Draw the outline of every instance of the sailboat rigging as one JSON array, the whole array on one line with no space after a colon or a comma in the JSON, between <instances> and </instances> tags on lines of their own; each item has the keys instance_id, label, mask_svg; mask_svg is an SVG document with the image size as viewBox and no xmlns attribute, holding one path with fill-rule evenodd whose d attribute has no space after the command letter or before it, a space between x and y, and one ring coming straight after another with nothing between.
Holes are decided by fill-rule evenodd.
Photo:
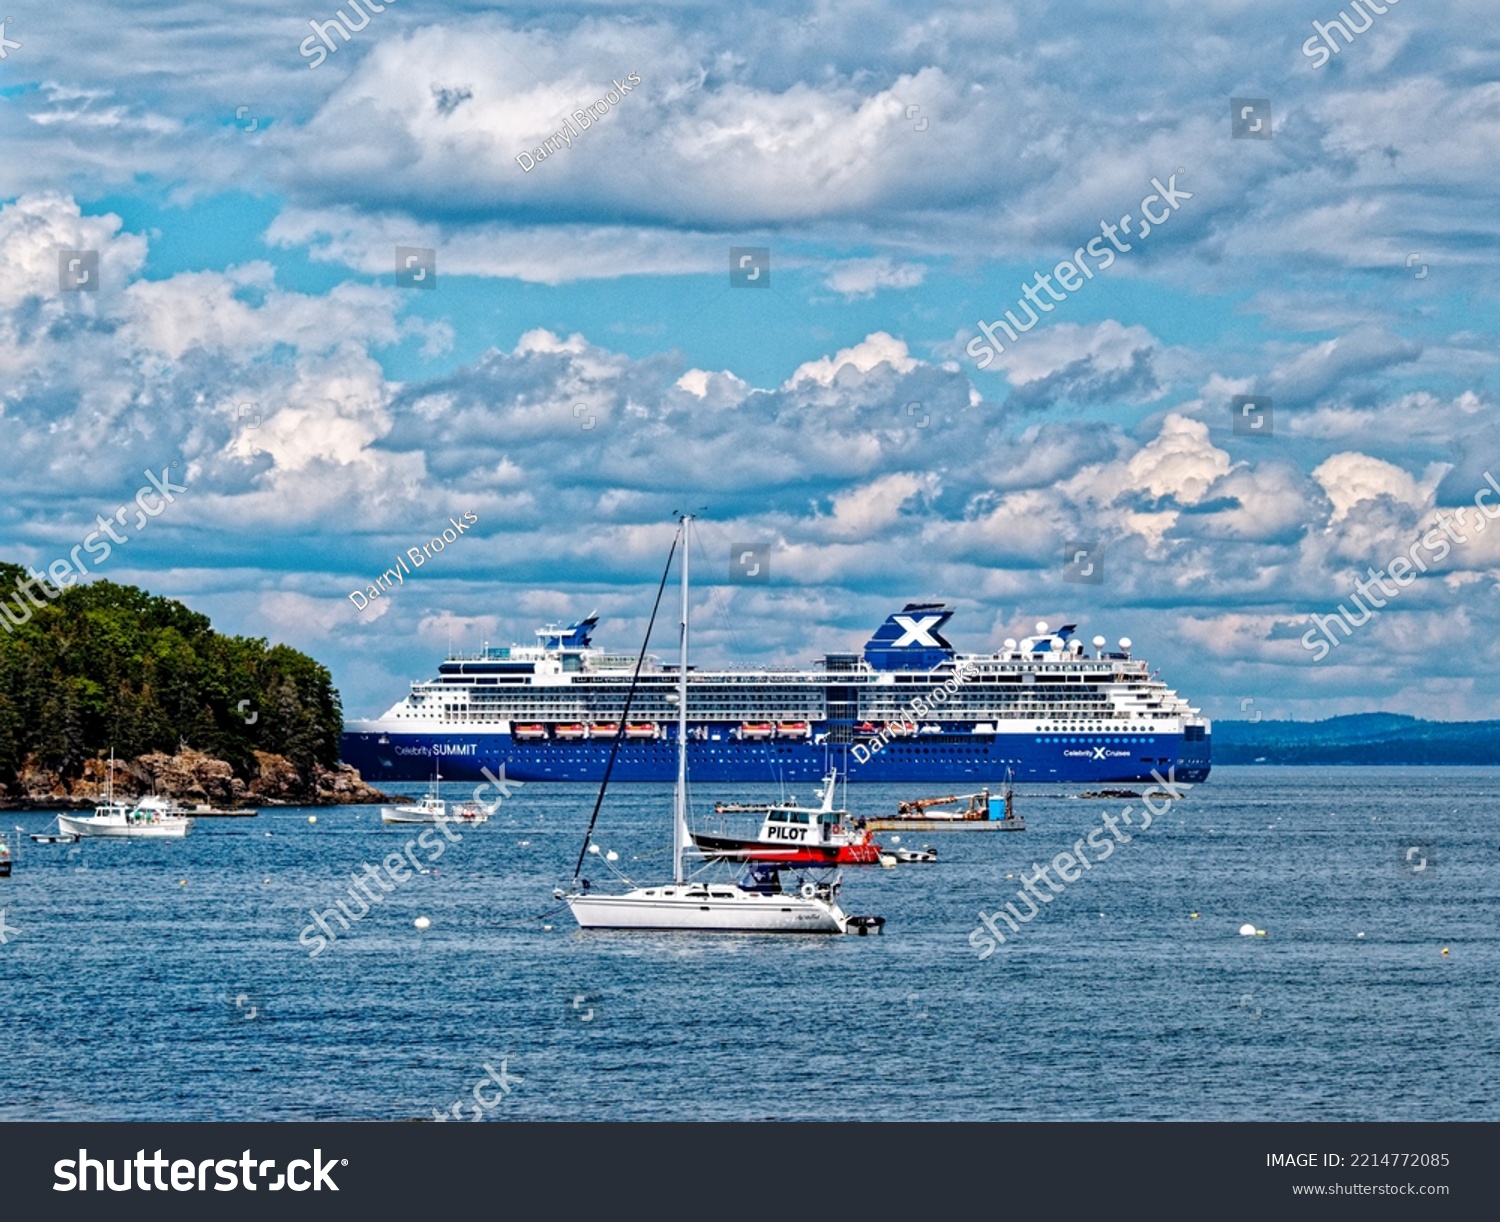
<instances>
[{"instance_id":1,"label":"sailboat rigging","mask_svg":"<svg viewBox=\"0 0 1500 1222\"><path fill-rule=\"evenodd\" d=\"M672 882L632 889L621 895L598 894L578 875L588 850L599 848L590 842L608 777L606 772L571 889L553 893L567 904L581 928L611 929L843 934L852 929L862 933L884 924L881 917L850 917L836 902L840 882L804 882L796 892L783 890L778 866L757 862L741 882L702 882L686 878L683 852L692 846L687 824L688 730L689 577L688 530L695 515L681 514L668 561L668 573L673 555L680 549L681 601L677 699L677 771L672 814ZM667 576L665 572L657 597L658 607Z\"/></svg>"}]
</instances>

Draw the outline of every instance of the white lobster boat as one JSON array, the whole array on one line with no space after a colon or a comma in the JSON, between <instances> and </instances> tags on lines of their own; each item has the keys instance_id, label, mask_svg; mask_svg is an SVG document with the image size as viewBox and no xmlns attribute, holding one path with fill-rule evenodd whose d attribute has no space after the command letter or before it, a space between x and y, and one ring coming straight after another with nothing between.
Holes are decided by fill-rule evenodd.
<instances>
[{"instance_id":1,"label":"white lobster boat","mask_svg":"<svg viewBox=\"0 0 1500 1222\"><path fill-rule=\"evenodd\" d=\"M116 802L109 796L90 816L58 815L58 824L62 833L80 837L111 838L180 838L186 836L193 826L193 819L182 815L179 808L169 800L154 796L144 796L134 804Z\"/></svg>"},{"instance_id":2,"label":"white lobster boat","mask_svg":"<svg viewBox=\"0 0 1500 1222\"><path fill-rule=\"evenodd\" d=\"M427 825L441 825L445 823L476 825L486 822L490 816L480 805L471 803L450 803L439 797L440 771L436 771L428 794L412 804L381 806L382 822L386 824Z\"/></svg>"}]
</instances>

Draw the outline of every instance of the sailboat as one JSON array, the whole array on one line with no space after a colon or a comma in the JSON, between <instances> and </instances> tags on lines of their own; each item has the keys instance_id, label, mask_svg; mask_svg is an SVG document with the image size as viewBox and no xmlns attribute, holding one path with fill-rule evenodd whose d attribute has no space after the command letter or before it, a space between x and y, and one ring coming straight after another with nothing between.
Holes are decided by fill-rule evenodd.
<instances>
[{"instance_id":1,"label":"sailboat","mask_svg":"<svg viewBox=\"0 0 1500 1222\"><path fill-rule=\"evenodd\" d=\"M677 770L672 819L673 876L670 882L630 890L621 895L597 894L578 877L585 854L581 853L572 891L554 893L567 904L582 929L844 934L852 927L864 933L877 918L851 918L837 903L838 882L804 882L796 892L782 890L779 871L766 863L757 863L742 883L706 882L686 879L684 871L684 850L691 846L686 817L688 726L688 673L689 589L688 530L694 515L682 514L672 551L681 546L681 610L677 702ZM587 843L586 847L597 854L599 846Z\"/></svg>"}]
</instances>

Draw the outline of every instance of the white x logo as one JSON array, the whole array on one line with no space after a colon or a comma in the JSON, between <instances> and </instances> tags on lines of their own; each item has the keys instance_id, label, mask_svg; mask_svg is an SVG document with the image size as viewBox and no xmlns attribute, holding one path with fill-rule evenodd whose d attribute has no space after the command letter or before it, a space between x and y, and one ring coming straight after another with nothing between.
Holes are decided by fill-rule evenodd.
<instances>
[{"instance_id":1,"label":"white x logo","mask_svg":"<svg viewBox=\"0 0 1500 1222\"><path fill-rule=\"evenodd\" d=\"M1094 748L1094 759L1102 761L1106 759L1105 749L1102 745Z\"/></svg>"},{"instance_id":2,"label":"white x logo","mask_svg":"<svg viewBox=\"0 0 1500 1222\"><path fill-rule=\"evenodd\" d=\"M896 624L905 630L904 635L895 641L890 648L900 648L914 644L935 648L941 648L939 642L932 637L928 630L942 621L942 614L927 616L923 616L919 621L910 616L898 615L892 616Z\"/></svg>"}]
</instances>

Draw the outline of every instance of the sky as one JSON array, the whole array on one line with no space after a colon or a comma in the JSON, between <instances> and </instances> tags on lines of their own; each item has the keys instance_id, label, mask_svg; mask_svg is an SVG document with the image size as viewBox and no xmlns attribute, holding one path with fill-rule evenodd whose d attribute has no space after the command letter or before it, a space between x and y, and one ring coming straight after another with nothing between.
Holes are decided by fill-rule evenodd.
<instances>
[{"instance_id":1,"label":"sky","mask_svg":"<svg viewBox=\"0 0 1500 1222\"><path fill-rule=\"evenodd\" d=\"M483 5L422 0L51 5L15 0L0 32L0 558L45 569L90 539L85 578L132 583L207 613L218 630L291 644L328 666L351 718L381 713L453 648L527 641L540 624L600 612L596 644L636 650L679 512L695 511L694 658L699 664L792 665L858 646L905 601L945 600L958 609L945 634L962 650L991 650L1042 620L1133 643L1168 683L1212 717L1318 718L1377 709L1447 719L1500 717L1500 532L1474 503L1500 474L1496 421L1500 44L1491 4L1246 0L1068 3ZM183 490L115 520L123 541L100 558L98 527L164 472ZM349 596L424 543L423 564L362 608ZM769 579L749 581L733 559L750 546L766 558Z\"/></svg>"}]
</instances>

